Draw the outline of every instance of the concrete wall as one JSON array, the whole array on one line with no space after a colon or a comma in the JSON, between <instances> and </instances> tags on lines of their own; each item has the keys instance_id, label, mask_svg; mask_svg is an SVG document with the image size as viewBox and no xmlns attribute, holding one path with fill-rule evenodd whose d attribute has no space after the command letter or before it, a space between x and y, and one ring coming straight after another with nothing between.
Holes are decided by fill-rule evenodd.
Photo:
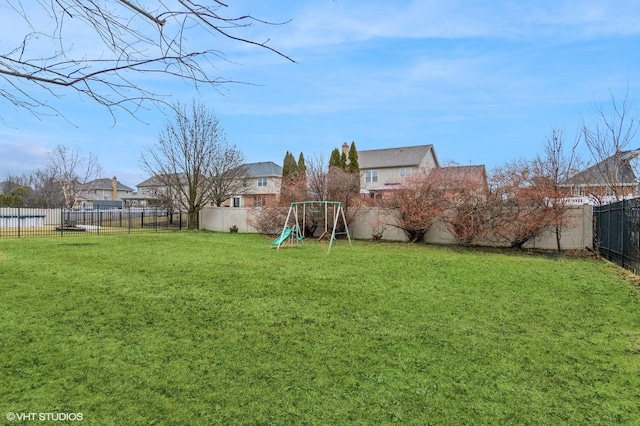
<instances>
[{"instance_id":1,"label":"concrete wall","mask_svg":"<svg viewBox=\"0 0 640 426\"><path fill-rule=\"evenodd\" d=\"M406 241L406 237L403 231L392 225L396 221L387 209L375 208L360 208L349 228L352 239L372 240L374 232L380 234L383 240L392 241ZM200 218L200 228L209 230L227 232L232 225L238 226L238 232L249 233L258 232L250 224L250 208L239 208L207 207L202 210ZM568 228L562 232L561 241L562 248L566 250L582 250L586 248L593 249L592 207L588 205L572 207L570 215L571 219ZM435 224L428 233L425 239L427 243L436 244L454 244L455 240L442 224ZM554 231L549 229L538 238L528 243L525 247L551 250L556 249L556 243ZM487 241L479 245L495 246L501 244L494 242Z\"/></svg>"}]
</instances>

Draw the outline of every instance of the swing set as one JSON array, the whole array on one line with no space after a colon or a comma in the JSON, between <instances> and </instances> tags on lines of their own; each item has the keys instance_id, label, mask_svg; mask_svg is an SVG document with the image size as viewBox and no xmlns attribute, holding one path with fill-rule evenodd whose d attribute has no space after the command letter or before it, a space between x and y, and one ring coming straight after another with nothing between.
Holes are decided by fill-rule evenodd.
<instances>
[{"instance_id":1,"label":"swing set","mask_svg":"<svg viewBox=\"0 0 640 426\"><path fill-rule=\"evenodd\" d=\"M331 201L305 201L291 203L282 232L279 237L274 240L271 245L279 249L282 244L289 240L292 245L295 239L296 244L303 241L306 238L304 233L307 225L307 214L316 216L320 213L324 213L324 229L317 241L320 241L329 234L329 226L330 212L333 226L331 227L328 254L337 242L336 235L346 235L351 247L352 244L343 207L341 202ZM341 217L345 231L337 232L338 221Z\"/></svg>"}]
</instances>

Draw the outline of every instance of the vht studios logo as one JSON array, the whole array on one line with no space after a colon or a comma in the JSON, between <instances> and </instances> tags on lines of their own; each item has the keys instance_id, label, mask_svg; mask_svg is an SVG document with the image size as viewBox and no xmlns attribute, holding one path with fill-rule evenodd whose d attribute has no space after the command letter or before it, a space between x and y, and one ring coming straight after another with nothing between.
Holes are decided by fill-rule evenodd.
<instances>
[{"instance_id":1,"label":"vht studios logo","mask_svg":"<svg viewBox=\"0 0 640 426\"><path fill-rule=\"evenodd\" d=\"M51 412L43 413L26 413L22 412L18 413L12 412L6 413L6 419L9 421L77 421L83 421L83 413L55 413Z\"/></svg>"}]
</instances>

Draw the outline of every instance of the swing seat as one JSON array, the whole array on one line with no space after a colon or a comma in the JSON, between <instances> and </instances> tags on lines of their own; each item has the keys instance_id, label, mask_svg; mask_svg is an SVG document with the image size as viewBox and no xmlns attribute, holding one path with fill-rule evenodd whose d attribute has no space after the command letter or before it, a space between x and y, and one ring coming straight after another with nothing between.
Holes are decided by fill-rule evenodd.
<instances>
[{"instance_id":1,"label":"swing seat","mask_svg":"<svg viewBox=\"0 0 640 426\"><path fill-rule=\"evenodd\" d=\"M294 226L292 229L293 232L297 241L301 241L305 239L305 237L303 233L301 236L297 226Z\"/></svg>"}]
</instances>

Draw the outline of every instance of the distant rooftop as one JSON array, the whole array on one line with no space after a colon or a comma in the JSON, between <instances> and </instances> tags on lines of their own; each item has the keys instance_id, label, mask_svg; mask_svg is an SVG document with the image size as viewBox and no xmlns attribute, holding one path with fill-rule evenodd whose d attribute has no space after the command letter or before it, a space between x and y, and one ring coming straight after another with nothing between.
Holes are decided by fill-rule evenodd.
<instances>
[{"instance_id":1,"label":"distant rooftop","mask_svg":"<svg viewBox=\"0 0 640 426\"><path fill-rule=\"evenodd\" d=\"M86 183L82 185L82 189L87 190L107 190L111 191L113 188L113 182L112 178L100 178ZM133 189L117 181L116 189L119 191L133 191Z\"/></svg>"},{"instance_id":2,"label":"distant rooftop","mask_svg":"<svg viewBox=\"0 0 640 426\"><path fill-rule=\"evenodd\" d=\"M248 163L243 165L246 169L246 177L282 177L283 168L275 163L273 162L258 162L256 163Z\"/></svg>"},{"instance_id":3,"label":"distant rooftop","mask_svg":"<svg viewBox=\"0 0 640 426\"><path fill-rule=\"evenodd\" d=\"M244 175L247 177L281 177L283 168L273 162L257 162L255 163L247 163L238 167L244 169ZM137 187L147 187L164 186L167 179L162 179L158 176L153 176L138 184ZM184 180L184 177L180 178Z\"/></svg>"},{"instance_id":4,"label":"distant rooftop","mask_svg":"<svg viewBox=\"0 0 640 426\"><path fill-rule=\"evenodd\" d=\"M418 166L427 154L433 150L433 144L423 145L404 147L367 150L358 151L358 162L361 169L382 168Z\"/></svg>"},{"instance_id":5,"label":"distant rooftop","mask_svg":"<svg viewBox=\"0 0 640 426\"><path fill-rule=\"evenodd\" d=\"M627 151L620 151L617 155L613 155L602 161L580 172L563 182L562 185L589 186L605 186L609 184L607 176L615 173L616 182L622 185L633 185L638 183L637 177L633 169L631 162L640 155L640 150L631 150Z\"/></svg>"}]
</instances>

